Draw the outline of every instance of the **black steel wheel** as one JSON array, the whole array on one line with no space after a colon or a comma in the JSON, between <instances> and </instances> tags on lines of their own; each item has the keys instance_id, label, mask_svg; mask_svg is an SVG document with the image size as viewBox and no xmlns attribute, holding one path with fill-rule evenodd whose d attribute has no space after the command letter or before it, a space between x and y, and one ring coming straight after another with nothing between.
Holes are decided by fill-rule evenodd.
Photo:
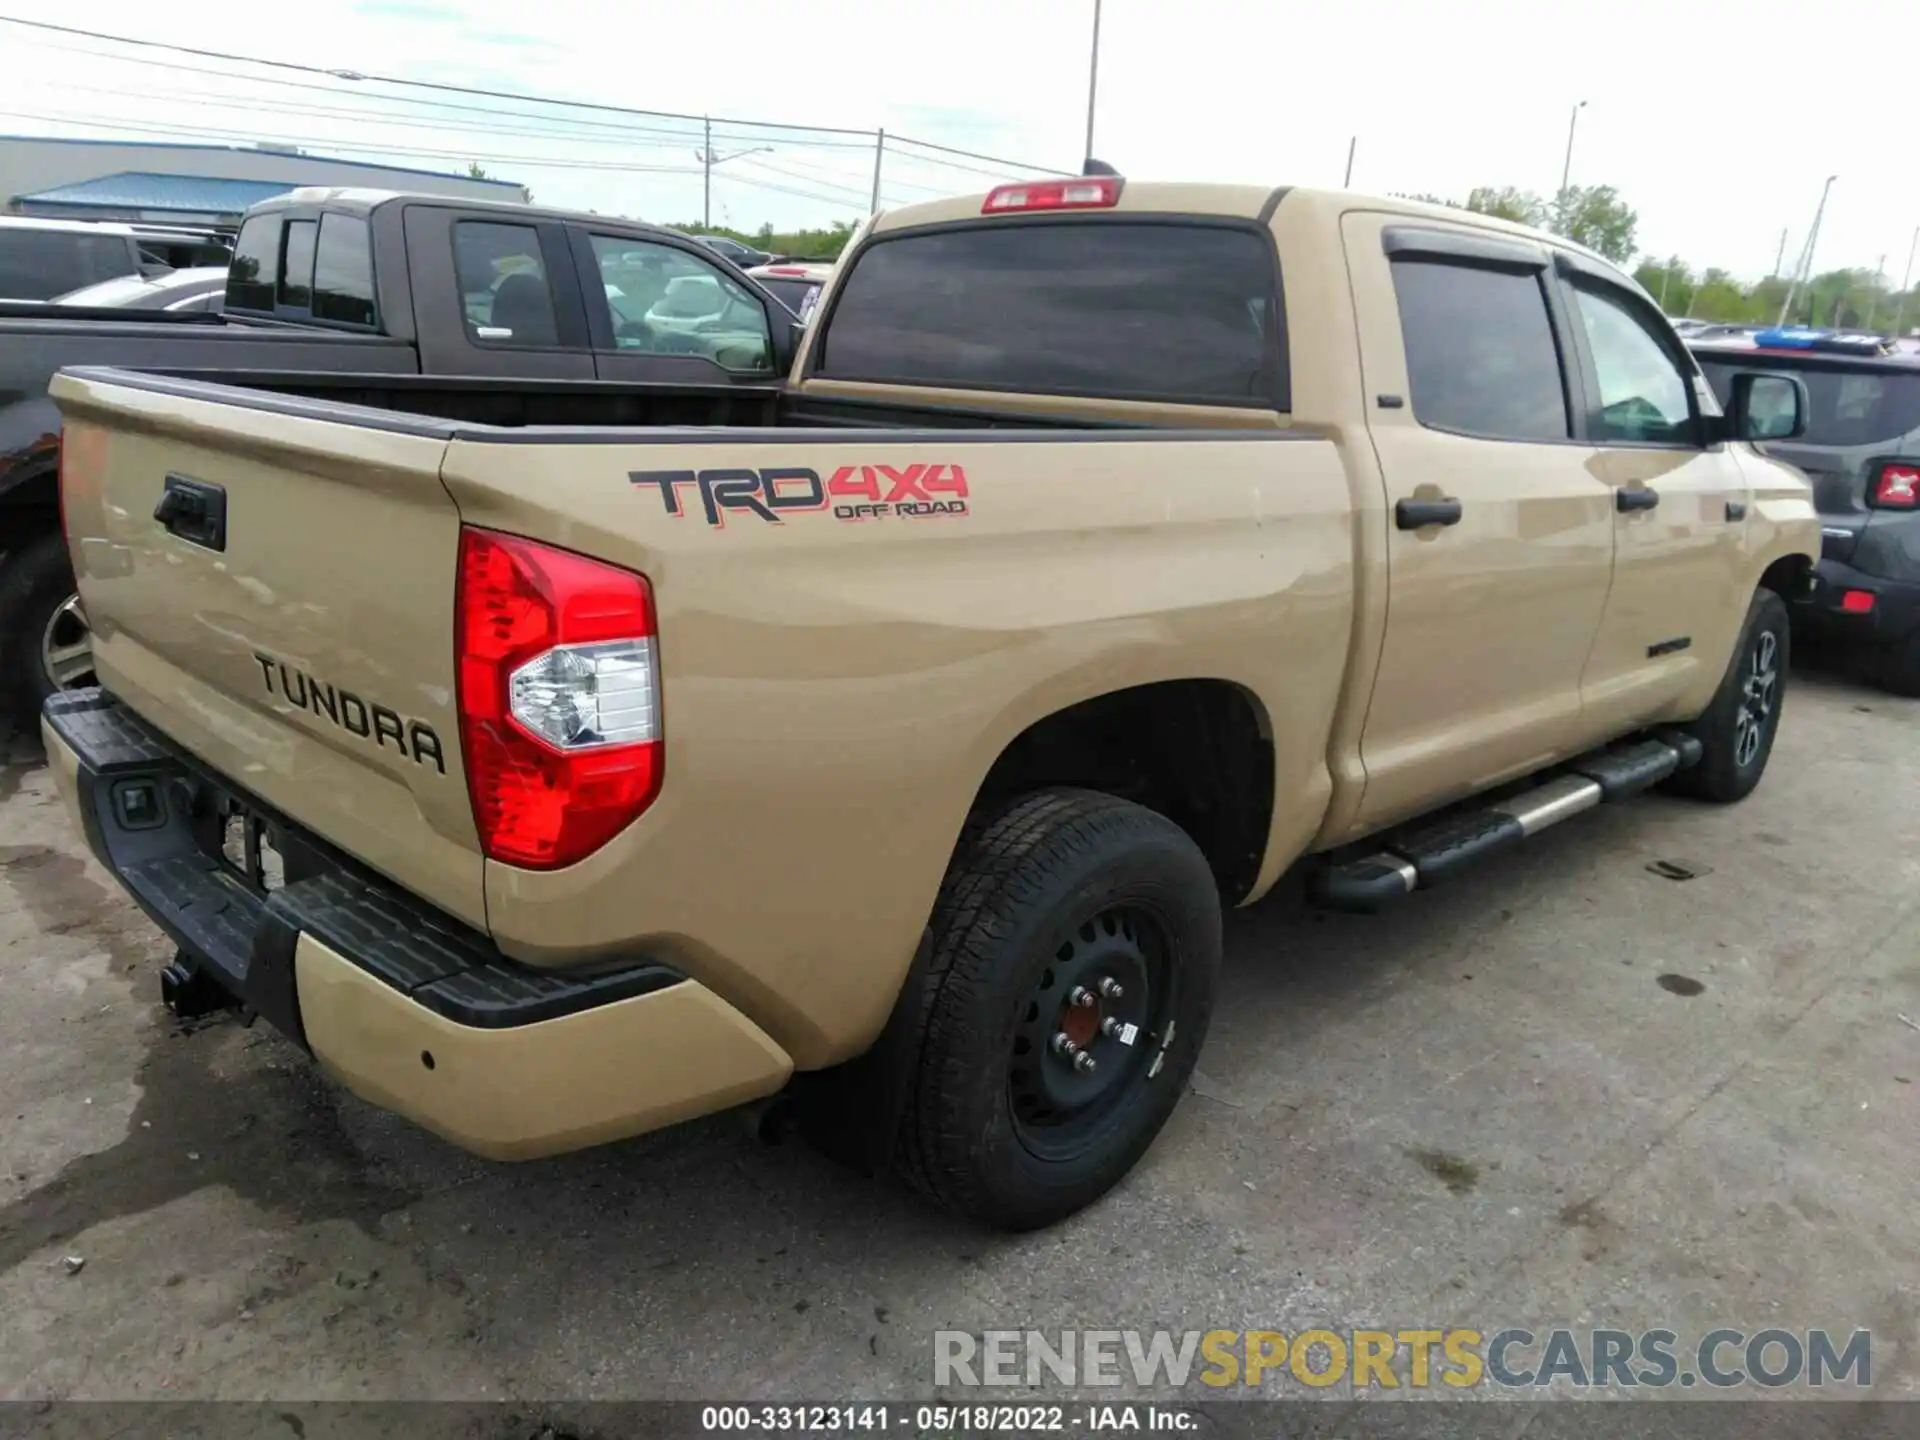
<instances>
[{"instance_id":1,"label":"black steel wheel","mask_svg":"<svg viewBox=\"0 0 1920 1440\"><path fill-rule=\"evenodd\" d=\"M911 1182L957 1212L997 1228L1023 1230L1050 1224L1086 1206L1120 1180L1153 1142L1185 1087L1210 1019L1220 955L1220 904L1213 874L1193 840L1164 816L1105 794L1061 789L1029 794L967 830L936 904L918 1056L898 1134L896 1164Z\"/></svg>"}]
</instances>

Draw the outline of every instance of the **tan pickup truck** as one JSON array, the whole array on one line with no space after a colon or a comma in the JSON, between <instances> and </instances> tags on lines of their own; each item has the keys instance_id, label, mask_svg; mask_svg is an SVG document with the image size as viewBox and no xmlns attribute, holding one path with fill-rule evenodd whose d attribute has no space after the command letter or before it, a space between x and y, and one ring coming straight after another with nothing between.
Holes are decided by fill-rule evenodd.
<instances>
[{"instance_id":1,"label":"tan pickup truck","mask_svg":"<svg viewBox=\"0 0 1920 1440\"><path fill-rule=\"evenodd\" d=\"M64 518L104 687L53 698L43 728L52 763L95 852L180 947L162 990L180 1013L235 1003L270 1020L356 1093L485 1156L525 1158L614 1139L788 1089L803 1129L858 1164L890 1165L964 1215L1004 1228L1053 1222L1114 1185L1151 1143L1187 1084L1216 1000L1223 904L1250 904L1300 861L1322 903L1366 910L1406 896L1556 821L1662 781L1711 801L1738 800L1760 780L1779 722L1789 640L1781 595L1804 583L1820 541L1807 483L1745 442L1795 433L1805 397L1790 376L1741 376L1724 411L1647 295L1602 260L1561 240L1457 211L1309 190L1142 184L1096 175L886 213L863 228L827 285L785 385L660 383L605 398L518 381L363 389L354 405L298 394L286 376L243 387L95 369L62 374Z\"/></svg>"}]
</instances>

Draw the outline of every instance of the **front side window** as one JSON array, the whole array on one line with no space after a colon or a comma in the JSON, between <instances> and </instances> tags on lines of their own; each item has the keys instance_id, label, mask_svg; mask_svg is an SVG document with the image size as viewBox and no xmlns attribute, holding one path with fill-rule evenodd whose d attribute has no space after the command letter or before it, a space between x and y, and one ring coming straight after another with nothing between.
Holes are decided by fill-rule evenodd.
<instances>
[{"instance_id":1,"label":"front side window","mask_svg":"<svg viewBox=\"0 0 1920 1440\"><path fill-rule=\"evenodd\" d=\"M1421 258L1393 260L1391 268L1401 322L1414 415L1424 426L1477 437L1517 441L1564 441L1571 433L1562 368L1539 273Z\"/></svg>"},{"instance_id":2,"label":"front side window","mask_svg":"<svg viewBox=\"0 0 1920 1440\"><path fill-rule=\"evenodd\" d=\"M554 300L535 227L528 225L463 220L454 226L455 267L467 331L471 338L482 345L553 346L559 344Z\"/></svg>"},{"instance_id":3,"label":"front side window","mask_svg":"<svg viewBox=\"0 0 1920 1440\"><path fill-rule=\"evenodd\" d=\"M1696 436L1691 405L1689 381L1671 354L1627 305L1609 295L1581 286L1575 286L1576 307L1587 338L1599 386L1600 420L1594 440L1637 443L1694 444Z\"/></svg>"},{"instance_id":4,"label":"front side window","mask_svg":"<svg viewBox=\"0 0 1920 1440\"><path fill-rule=\"evenodd\" d=\"M1103 219L939 230L883 239L865 249L842 284L817 355L822 377L885 383L1285 409L1279 366L1285 340L1275 264L1265 237L1239 227Z\"/></svg>"},{"instance_id":5,"label":"front side window","mask_svg":"<svg viewBox=\"0 0 1920 1440\"><path fill-rule=\"evenodd\" d=\"M272 310L278 282L282 220L279 215L262 215L247 219L241 226L229 268L226 304L228 309L251 310Z\"/></svg>"},{"instance_id":6,"label":"front side window","mask_svg":"<svg viewBox=\"0 0 1920 1440\"><path fill-rule=\"evenodd\" d=\"M752 292L712 265L679 248L623 237L593 234L591 241L616 348L622 352L704 357L731 371L764 372L771 368L771 346L766 308Z\"/></svg>"}]
</instances>

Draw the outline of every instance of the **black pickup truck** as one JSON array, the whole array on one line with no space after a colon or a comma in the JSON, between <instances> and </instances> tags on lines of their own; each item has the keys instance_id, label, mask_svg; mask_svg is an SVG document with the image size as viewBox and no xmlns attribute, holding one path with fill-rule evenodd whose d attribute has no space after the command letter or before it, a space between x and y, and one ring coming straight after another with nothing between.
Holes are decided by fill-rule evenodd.
<instances>
[{"instance_id":1,"label":"black pickup truck","mask_svg":"<svg viewBox=\"0 0 1920 1440\"><path fill-rule=\"evenodd\" d=\"M371 393L404 410L412 393L428 413L443 414L450 390L499 405L538 405L543 416L566 415L570 396L597 416L619 408L621 394L656 414L669 386L690 423L745 423L776 400L796 343L795 317L764 288L684 235L635 222L531 207L357 190L295 190L251 210L238 233L222 315L147 313L0 305L0 722L29 723L51 691L91 683L90 637L74 589L56 502L60 419L46 392L53 374L72 366L105 365L353 400Z\"/></svg>"}]
</instances>

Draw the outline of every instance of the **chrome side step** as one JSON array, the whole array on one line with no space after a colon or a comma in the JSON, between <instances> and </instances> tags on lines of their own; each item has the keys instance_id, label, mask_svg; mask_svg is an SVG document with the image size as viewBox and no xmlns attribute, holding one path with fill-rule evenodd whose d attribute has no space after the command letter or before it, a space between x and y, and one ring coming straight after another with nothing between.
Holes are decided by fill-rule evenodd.
<instances>
[{"instance_id":1,"label":"chrome side step","mask_svg":"<svg viewBox=\"0 0 1920 1440\"><path fill-rule=\"evenodd\" d=\"M1377 911L1419 889L1425 889L1572 816L1645 790L1672 774L1698 763L1703 752L1698 739L1677 731L1664 731L1650 738L1594 752L1561 768L1561 773L1517 797L1480 808L1454 812L1439 820L1387 835L1381 852L1314 871L1309 880L1309 898L1325 908L1362 912Z\"/></svg>"}]
</instances>

